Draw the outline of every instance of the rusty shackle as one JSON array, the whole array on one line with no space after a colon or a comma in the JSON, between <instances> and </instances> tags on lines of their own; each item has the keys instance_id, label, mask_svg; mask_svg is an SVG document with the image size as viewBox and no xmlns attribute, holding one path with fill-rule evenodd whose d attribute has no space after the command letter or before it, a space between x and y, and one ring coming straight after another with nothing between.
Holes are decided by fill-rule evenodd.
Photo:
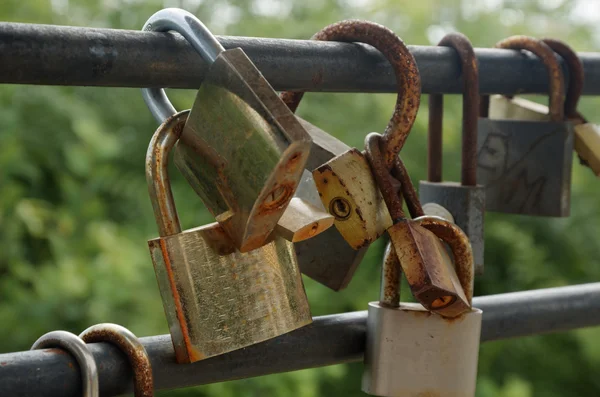
<instances>
[{"instance_id":1,"label":"rusty shackle","mask_svg":"<svg viewBox=\"0 0 600 397\"><path fill-rule=\"evenodd\" d=\"M388 170L393 167L396 158L404 144L415 120L420 103L421 83L416 61L403 42L393 31L377 23L360 20L346 20L329 25L314 35L311 39L322 41L357 42L369 44L381 52L392 65L396 77L398 92L395 109L382 137L384 146L382 147L385 165ZM295 112L305 92L281 92L281 98L291 110Z\"/></svg>"},{"instance_id":2,"label":"rusty shackle","mask_svg":"<svg viewBox=\"0 0 600 397\"><path fill-rule=\"evenodd\" d=\"M565 117L579 119L577 118L583 118L578 114L577 109L578 102L582 94L584 82L584 71L582 62L574 50L563 41L547 38L542 40L546 45L563 58L567 66L569 73L569 83L564 104Z\"/></svg>"},{"instance_id":3,"label":"rusty shackle","mask_svg":"<svg viewBox=\"0 0 600 397\"><path fill-rule=\"evenodd\" d=\"M477 152L477 129L479 106L479 81L477 61L472 44L466 36L458 32L448 34L439 42L437 46L452 47L457 53L460 60L462 81L463 79L462 153L461 184L467 186L476 186ZM443 108L443 96L439 94L430 94L429 99L428 150L428 180L432 182L442 182L442 130Z\"/></svg>"},{"instance_id":4,"label":"rusty shackle","mask_svg":"<svg viewBox=\"0 0 600 397\"><path fill-rule=\"evenodd\" d=\"M97 343L104 342L109 343L117 347L126 355L133 370L134 386L134 397L151 397L154 395L153 376L150 360L145 348L137 337L131 331L124 327L116 324L108 323L103 323L91 326L82 332L79 336L85 343Z\"/></svg>"},{"instance_id":5,"label":"rusty shackle","mask_svg":"<svg viewBox=\"0 0 600 397\"><path fill-rule=\"evenodd\" d=\"M564 78L560 64L556 58L553 50L546 44L540 40L526 36L512 36L497 43L494 47L499 48L517 50L527 50L539 57L548 70L549 76L549 112L550 120L554 122L562 122L564 119L565 89ZM481 96L480 117L487 117L489 108L489 96Z\"/></svg>"}]
</instances>

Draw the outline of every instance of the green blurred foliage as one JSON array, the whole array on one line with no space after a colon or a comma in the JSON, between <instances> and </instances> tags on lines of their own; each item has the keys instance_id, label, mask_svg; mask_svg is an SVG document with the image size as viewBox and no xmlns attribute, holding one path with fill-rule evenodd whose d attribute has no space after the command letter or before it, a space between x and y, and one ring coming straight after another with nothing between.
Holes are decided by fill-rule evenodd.
<instances>
[{"instance_id":1,"label":"green blurred foliage","mask_svg":"<svg viewBox=\"0 0 600 397\"><path fill-rule=\"evenodd\" d=\"M168 332L146 242L157 234L143 171L147 143L156 126L137 89L15 86L5 85L0 88L0 241L3 251L0 261L0 352L26 350L38 336L50 330L64 329L77 333L95 322L118 322L142 337ZM154 11L167 6L184 8L199 16L217 34L307 39L325 25L346 18L370 19L390 27L410 45L434 45L445 33L457 30L469 36L476 47L492 46L497 40L513 34L559 37L581 52L598 48L598 8L593 1L437 0L410 2L383 0L278 0L222 0L218 1L188 0L103 0L4 0L0 18L5 21L138 29ZM477 281L476 294L481 295L588 282L600 279L600 200L600 182L575 160L573 172L572 217L565 219L542 219L492 214L486 216L486 274ZM600 328L484 344L481 348L478 396L522 397L599 395L600 383ZM356 363L159 393L163 396L239 396L292 395L303 397L322 395L359 396L362 364ZM366 133L383 130L394 104L394 95L311 93L301 105L298 113L351 145L360 146ZM308 279L304 279L314 315L366 309L367 302L378 297L378 273L383 244L380 240L372 246L349 288L336 294ZM444 161L445 179L457 180L459 173L460 97L454 96L446 100ZM402 155L415 181L425 178L427 108L423 107ZM211 221L200 202L173 168L174 191L184 228ZM189 90L169 93L178 109L190 108L194 93ZM593 120L598 99L584 98L579 108Z\"/></svg>"}]
</instances>

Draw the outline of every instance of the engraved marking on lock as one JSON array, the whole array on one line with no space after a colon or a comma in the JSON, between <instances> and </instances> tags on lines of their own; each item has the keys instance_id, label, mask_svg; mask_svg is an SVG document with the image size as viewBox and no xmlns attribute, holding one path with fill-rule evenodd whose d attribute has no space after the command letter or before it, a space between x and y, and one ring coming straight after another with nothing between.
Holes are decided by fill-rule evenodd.
<instances>
[{"instance_id":1,"label":"engraved marking on lock","mask_svg":"<svg viewBox=\"0 0 600 397\"><path fill-rule=\"evenodd\" d=\"M349 218L351 214L351 206L349 202L345 199L341 197L336 197L330 202L329 209L330 213L338 220L341 221L345 220Z\"/></svg>"},{"instance_id":2,"label":"engraved marking on lock","mask_svg":"<svg viewBox=\"0 0 600 397\"><path fill-rule=\"evenodd\" d=\"M547 183L547 178L543 175L533 179L527 170L527 159L533 151L543 144L556 133L551 132L544 135L535 140L530 146L511 166L507 165L510 153L509 137L501 133L491 132L487 137L478 154L478 167L498 176L486 184L486 188L501 185L500 200L508 204L513 203L521 212L528 208L535 209L543 198L543 193ZM506 179L513 180L512 184L506 185Z\"/></svg>"},{"instance_id":3,"label":"engraved marking on lock","mask_svg":"<svg viewBox=\"0 0 600 397\"><path fill-rule=\"evenodd\" d=\"M288 202L293 193L291 187L287 185L280 185L275 187L272 191L268 193L266 198L262 205L263 209L267 210L278 209L283 205Z\"/></svg>"}]
</instances>

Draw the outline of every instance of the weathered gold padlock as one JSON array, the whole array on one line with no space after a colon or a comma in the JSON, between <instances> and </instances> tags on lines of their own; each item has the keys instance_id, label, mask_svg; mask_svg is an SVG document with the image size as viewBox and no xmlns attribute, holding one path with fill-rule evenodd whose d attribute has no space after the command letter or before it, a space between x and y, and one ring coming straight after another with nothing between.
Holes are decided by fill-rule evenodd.
<instances>
[{"instance_id":1,"label":"weathered gold padlock","mask_svg":"<svg viewBox=\"0 0 600 397\"><path fill-rule=\"evenodd\" d=\"M183 35L210 66L197 94L190 115L175 149L175 164L241 252L253 250L267 243L276 225L294 194L309 154L311 140L307 133L240 47L226 51L201 21L187 11L176 9L164 9L151 16L144 26L144 30L161 31L174 30ZM144 99L159 122L174 113L174 109L161 89L149 89L144 92Z\"/></svg>"},{"instance_id":2,"label":"weathered gold padlock","mask_svg":"<svg viewBox=\"0 0 600 397\"><path fill-rule=\"evenodd\" d=\"M312 321L308 304L292 243L275 236L271 242L255 250L245 253L239 252L232 240L218 222L182 232L170 187L170 182L167 173L169 152L178 139L190 112L185 110L169 118L159 127L151 140L146 159L146 176L160 237L148 241L177 359L181 363L189 363L231 351L275 337L308 324Z\"/></svg>"},{"instance_id":3,"label":"weathered gold padlock","mask_svg":"<svg viewBox=\"0 0 600 397\"><path fill-rule=\"evenodd\" d=\"M335 225L346 241L355 249L367 246L381 235L393 223L373 179L368 163L361 152L356 149L351 149L327 162L312 172L324 205L336 219ZM400 38L388 29L380 25L358 21L344 21L329 27L318 33L326 36L328 41L359 42L370 44L380 51L393 66L398 86L398 94L394 113L386 128L383 138L386 146L384 153L386 168L391 169L415 119L420 101L420 77L414 58Z\"/></svg>"}]
</instances>

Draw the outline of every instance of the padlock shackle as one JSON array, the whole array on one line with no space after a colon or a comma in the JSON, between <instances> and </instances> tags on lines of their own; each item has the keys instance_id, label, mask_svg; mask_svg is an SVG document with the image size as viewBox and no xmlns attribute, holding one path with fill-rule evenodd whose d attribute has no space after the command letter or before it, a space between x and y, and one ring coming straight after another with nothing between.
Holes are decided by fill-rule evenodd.
<instances>
[{"instance_id":1,"label":"padlock shackle","mask_svg":"<svg viewBox=\"0 0 600 397\"><path fill-rule=\"evenodd\" d=\"M564 76L560 65L552 49L546 44L540 40L526 36L512 36L497 43L494 47L499 48L517 50L527 50L539 57L548 70L549 78L549 112L550 120L554 122L564 122L565 90ZM481 96L480 117L488 117L489 107L489 96Z\"/></svg>"},{"instance_id":2,"label":"padlock shackle","mask_svg":"<svg viewBox=\"0 0 600 397\"><path fill-rule=\"evenodd\" d=\"M83 397L99 397L99 377L96 362L91 351L84 341L74 334L66 331L59 330L49 332L43 335L35 341L30 350L57 348L65 351L74 357L79 367L80 375L82 384L81 387Z\"/></svg>"},{"instance_id":3,"label":"padlock shackle","mask_svg":"<svg viewBox=\"0 0 600 397\"><path fill-rule=\"evenodd\" d=\"M189 110L185 110L170 117L156 130L150 142L146 156L146 177L149 194L152 204L160 236L162 237L174 235L181 232L181 228L171 188L170 180L168 174L169 154L181 135L186 120L189 114Z\"/></svg>"},{"instance_id":4,"label":"padlock shackle","mask_svg":"<svg viewBox=\"0 0 600 397\"><path fill-rule=\"evenodd\" d=\"M463 84L463 94L462 143L461 184L465 186L476 186L477 152L477 127L479 112L479 81L477 61L472 44L466 36L457 32L446 35L437 45L452 48L457 52L460 61ZM433 182L442 182L442 130L443 108L443 96L439 94L430 94L429 99L428 150L428 181Z\"/></svg>"},{"instance_id":5,"label":"padlock shackle","mask_svg":"<svg viewBox=\"0 0 600 397\"><path fill-rule=\"evenodd\" d=\"M568 118L579 118L580 116L577 112L577 106L583 90L584 84L584 71L582 62L575 51L567 44L560 40L547 38L541 40L557 54L563 58L567 66L569 74L569 82L564 106L565 116Z\"/></svg>"},{"instance_id":6,"label":"padlock shackle","mask_svg":"<svg viewBox=\"0 0 600 397\"><path fill-rule=\"evenodd\" d=\"M146 350L138 338L129 330L121 325L109 323L103 323L91 326L82 332L79 336L85 343L93 343L106 342L119 348L127 357L133 371L134 385L134 397L152 397L154 389L153 384L153 375L150 360Z\"/></svg>"},{"instance_id":7,"label":"padlock shackle","mask_svg":"<svg viewBox=\"0 0 600 397\"><path fill-rule=\"evenodd\" d=\"M414 186L402 159L400 155L398 155L392 170L392 174L396 180L400 181L400 190L405 203L406 203L411 219L425 215L417 192Z\"/></svg>"},{"instance_id":8,"label":"padlock shackle","mask_svg":"<svg viewBox=\"0 0 600 397\"><path fill-rule=\"evenodd\" d=\"M405 221L406 217L403 209L402 202L397 190L394 185L391 173L386 166L382 155L381 146L383 146L383 139L382 135L375 133L369 133L365 139L365 156L369 163L373 176L387 206L391 219L394 224L400 222Z\"/></svg>"},{"instance_id":9,"label":"padlock shackle","mask_svg":"<svg viewBox=\"0 0 600 397\"><path fill-rule=\"evenodd\" d=\"M400 290L402 270L400 262L396 254L393 244L388 240L384 253L382 266L380 296L379 301L381 305L392 308L400 306Z\"/></svg>"},{"instance_id":10,"label":"padlock shackle","mask_svg":"<svg viewBox=\"0 0 600 397\"><path fill-rule=\"evenodd\" d=\"M225 50L221 44L205 25L196 17L187 11L176 8L167 8L159 11L154 14L147 20L142 29L143 31L158 32L164 32L175 31L182 35L208 64L212 64L216 59L219 54ZM142 95L147 105L157 122L162 123L177 112L162 88L142 88Z\"/></svg>"},{"instance_id":11,"label":"padlock shackle","mask_svg":"<svg viewBox=\"0 0 600 397\"><path fill-rule=\"evenodd\" d=\"M382 147L385 163L388 170L392 168L396 157L402 148L415 121L420 102L421 84L419 72L414 58L402 40L391 30L377 23L359 20L345 20L327 26L313 36L311 40L366 43L380 51L392 65L397 80L398 93L394 112L383 134L384 147ZM281 92L281 98L294 113L305 92Z\"/></svg>"}]
</instances>

